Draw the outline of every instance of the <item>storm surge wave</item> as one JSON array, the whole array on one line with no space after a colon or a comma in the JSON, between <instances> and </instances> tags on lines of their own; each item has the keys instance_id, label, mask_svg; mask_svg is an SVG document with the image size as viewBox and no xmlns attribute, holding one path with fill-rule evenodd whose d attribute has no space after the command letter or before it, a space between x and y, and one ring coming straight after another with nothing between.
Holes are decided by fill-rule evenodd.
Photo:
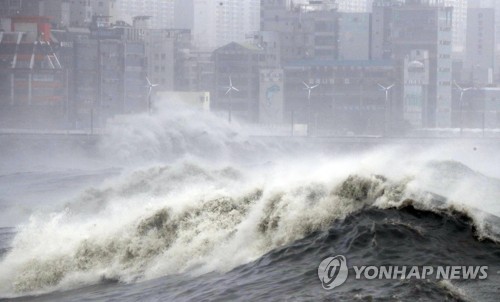
<instances>
[{"instance_id":1,"label":"storm surge wave","mask_svg":"<svg viewBox=\"0 0 500 302\"><path fill-rule=\"evenodd\" d=\"M211 272L225 272L258 259L267 253L290 245L316 232L326 231L333 225L362 211L373 209L406 209L410 207L424 211L450 215L458 213L471 221L476 239L498 242L498 222L495 217L437 195L416 188L417 177L410 175L396 179L367 171L352 173L341 166L342 162L326 161L320 166L286 167L277 163L271 166L240 169L235 167L211 167L201 163L186 162L138 171L102 188L90 189L66 206L65 210L50 216L33 216L28 224L19 228L10 250L0 263L0 292L2 296L13 296L74 288L111 280L127 283L148 280L168 275L185 274L196 276ZM437 168L467 171L460 163L432 163Z\"/></svg>"},{"instance_id":2,"label":"storm surge wave","mask_svg":"<svg viewBox=\"0 0 500 302\"><path fill-rule=\"evenodd\" d=\"M280 270L281 276L267 284L282 284L283 295L275 291L276 297L288 298L283 292L296 292L301 299L324 298L320 283L311 273L327 253L350 253L353 258L377 261L376 248L392 251L390 255L406 264L423 265L417 260L425 256L418 248L424 242L427 255L434 245L437 259L442 262L457 246L442 240L453 233L460 242L467 242L470 248L460 251L453 259L482 259L488 263L497 263L500 228L500 180L496 177L494 165L477 166L480 150L467 146L460 150L453 146L427 146L420 151L412 147L388 146L342 154L327 149L313 151L306 140L263 141L234 132L235 127L207 114L175 110L176 114L161 112L153 116L141 115L113 123L89 161L96 167L113 168L113 174L99 185L90 185L78 195L59 202L60 210L34 211L27 222L0 233L6 240L0 242L0 298L22 297L68 291L101 284L124 284L131 287L167 278L172 286L169 293L176 296L165 296L160 299L200 299L200 294L217 300L238 298L207 291L211 284L223 284L225 279L244 285L248 280L268 279ZM446 281L435 286L452 297L466 297ZM261 299L269 290L253 285L246 289L251 300ZM188 284L199 284L192 297L185 293L191 286L175 284L176 280L189 280ZM283 264L299 268L301 259L309 259L301 271L288 270ZM414 244L391 250L390 245L400 241ZM347 287L349 300L360 292L359 288ZM160 295L141 288L142 294L158 300ZM389 287L380 297L398 291ZM463 234L454 233L454 228L465 230ZM306 285L300 291L298 281ZM50 190L61 183L53 182ZM454 221L451 225L439 221ZM417 254L409 255L413 247ZM121 297L116 291L112 297ZM57 300L54 295L47 300Z\"/></svg>"}]
</instances>

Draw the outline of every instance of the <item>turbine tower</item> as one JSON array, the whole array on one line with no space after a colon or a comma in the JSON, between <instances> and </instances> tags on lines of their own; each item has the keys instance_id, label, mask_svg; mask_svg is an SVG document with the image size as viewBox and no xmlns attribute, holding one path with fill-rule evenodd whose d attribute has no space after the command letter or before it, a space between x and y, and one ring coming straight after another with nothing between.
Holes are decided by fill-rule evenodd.
<instances>
[{"instance_id":1,"label":"turbine tower","mask_svg":"<svg viewBox=\"0 0 500 302\"><path fill-rule=\"evenodd\" d=\"M460 99L459 103L460 113L460 136L462 136L463 132L463 97L464 93L475 88L471 87L469 87L465 88L461 87L455 80L454 83L454 84L460 92Z\"/></svg>"},{"instance_id":2,"label":"turbine tower","mask_svg":"<svg viewBox=\"0 0 500 302\"><path fill-rule=\"evenodd\" d=\"M304 80L302 83L306 87L303 89L308 91L308 122L307 133L308 137L310 135L311 117L311 91L319 86L319 84L313 85L312 86L307 84Z\"/></svg>"},{"instance_id":3,"label":"turbine tower","mask_svg":"<svg viewBox=\"0 0 500 302\"><path fill-rule=\"evenodd\" d=\"M148 89L148 111L150 115L152 112L152 101L151 96L153 88L158 86L158 84L154 84L150 81L148 77L146 77L147 83L146 89L147 87Z\"/></svg>"},{"instance_id":4,"label":"turbine tower","mask_svg":"<svg viewBox=\"0 0 500 302\"><path fill-rule=\"evenodd\" d=\"M386 87L378 83L377 84L385 93L385 106L384 125L384 135L387 135L389 122L389 111L388 109L390 108L389 103L389 94L390 90L395 86L394 82L392 85Z\"/></svg>"},{"instance_id":5,"label":"turbine tower","mask_svg":"<svg viewBox=\"0 0 500 302\"><path fill-rule=\"evenodd\" d=\"M229 76L229 86L223 88L227 89L225 95L228 95L229 93L229 98L228 117L228 122L231 123L232 119L232 91L234 91L239 92L240 90L238 88L234 87L232 82L232 78L233 77Z\"/></svg>"},{"instance_id":6,"label":"turbine tower","mask_svg":"<svg viewBox=\"0 0 500 302\"><path fill-rule=\"evenodd\" d=\"M303 82L304 86L305 86L304 90L308 90L308 100L310 100L312 90L318 87L320 85L318 84L311 86L307 84L305 83L307 82Z\"/></svg>"}]
</instances>

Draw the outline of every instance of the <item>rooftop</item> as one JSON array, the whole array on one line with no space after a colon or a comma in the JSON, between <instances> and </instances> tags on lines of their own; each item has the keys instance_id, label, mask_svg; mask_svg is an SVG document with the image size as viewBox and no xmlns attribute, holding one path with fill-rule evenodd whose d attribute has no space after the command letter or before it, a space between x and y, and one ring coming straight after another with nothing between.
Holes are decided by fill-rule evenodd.
<instances>
[{"instance_id":1,"label":"rooftop","mask_svg":"<svg viewBox=\"0 0 500 302\"><path fill-rule=\"evenodd\" d=\"M284 67L319 67L323 66L336 67L392 67L392 61L388 60L326 60L311 59L307 60L300 60L287 62Z\"/></svg>"}]
</instances>

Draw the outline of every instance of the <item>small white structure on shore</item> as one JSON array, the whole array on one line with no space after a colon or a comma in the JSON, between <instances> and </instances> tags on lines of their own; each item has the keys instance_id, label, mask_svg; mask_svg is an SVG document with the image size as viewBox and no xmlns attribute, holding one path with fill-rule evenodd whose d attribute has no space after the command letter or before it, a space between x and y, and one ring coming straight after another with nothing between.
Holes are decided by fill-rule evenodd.
<instances>
[{"instance_id":1,"label":"small white structure on shore","mask_svg":"<svg viewBox=\"0 0 500 302\"><path fill-rule=\"evenodd\" d=\"M188 106L193 108L193 109L205 111L210 111L210 93L205 91L197 92L172 91L158 91L156 95L157 101L158 103L171 102L176 102L188 105Z\"/></svg>"}]
</instances>

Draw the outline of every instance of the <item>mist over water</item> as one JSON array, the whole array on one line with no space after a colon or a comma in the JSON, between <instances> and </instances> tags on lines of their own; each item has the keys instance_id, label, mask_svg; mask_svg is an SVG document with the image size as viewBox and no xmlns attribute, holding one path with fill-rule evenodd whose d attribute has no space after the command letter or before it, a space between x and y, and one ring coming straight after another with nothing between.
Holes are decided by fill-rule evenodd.
<instances>
[{"instance_id":1,"label":"mist over water","mask_svg":"<svg viewBox=\"0 0 500 302\"><path fill-rule=\"evenodd\" d=\"M151 116L147 114L117 118L109 124L105 134L88 149L63 142L46 150L28 142L3 148L4 161L0 175L0 204L5 214L0 214L2 226L16 228L5 231L9 247L0 249L0 298L69 290L110 281L132 284L170 276L198 280L206 274L234 274L234 269L251 265L265 255L297 244L319 232L327 232L331 227L360 212L402 209L411 206L418 210L450 215L457 212L471 218L474 231L469 239L498 241L500 208L499 156L494 145L467 143L456 145L443 142L431 146L413 145L389 145L369 148L351 147L347 153L328 144L311 144L312 139L302 138L261 139L254 134L262 131L202 112L183 109L176 104L160 108ZM24 161L32 156L36 157L36 162ZM23 163L17 172L16 161ZM21 147L25 153L14 152Z\"/></svg>"}]
</instances>

